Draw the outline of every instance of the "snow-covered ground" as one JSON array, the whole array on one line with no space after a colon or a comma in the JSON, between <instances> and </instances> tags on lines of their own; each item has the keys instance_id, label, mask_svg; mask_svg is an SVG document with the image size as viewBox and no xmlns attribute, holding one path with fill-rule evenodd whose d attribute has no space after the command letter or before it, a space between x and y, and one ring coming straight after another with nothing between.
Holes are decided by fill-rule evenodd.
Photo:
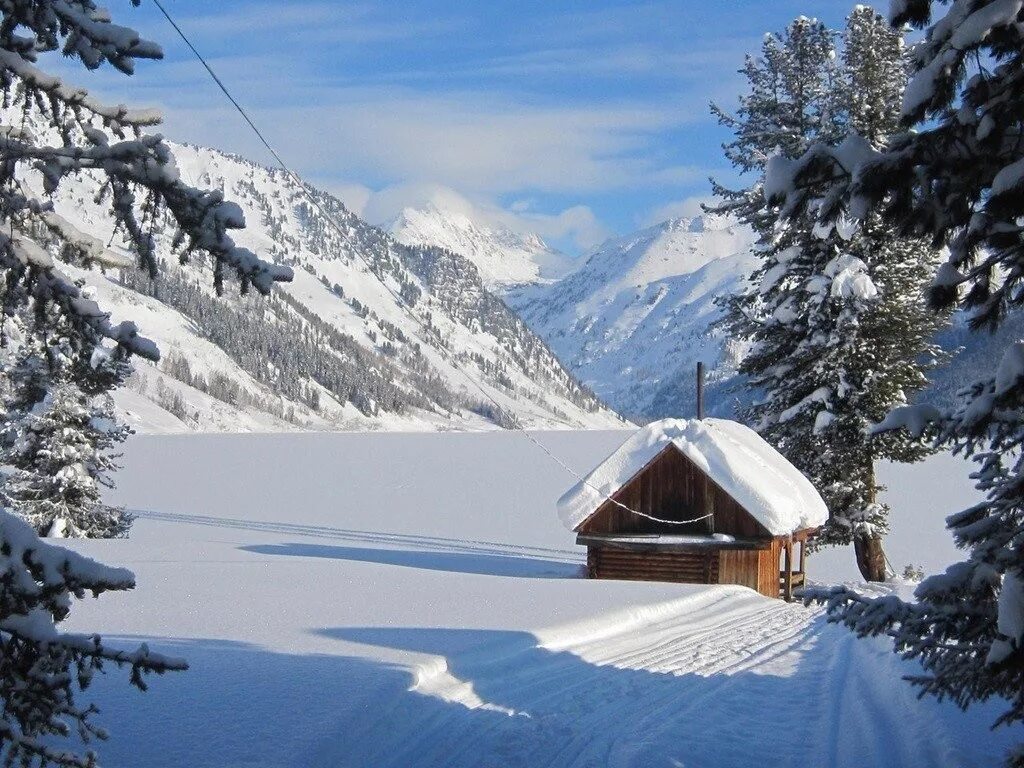
<instances>
[{"instance_id":1,"label":"snow-covered ground","mask_svg":"<svg viewBox=\"0 0 1024 768\"><path fill-rule=\"evenodd\" d=\"M554 502L574 481L516 432L470 434L332 434L144 436L131 439L114 498L141 512L128 541L72 541L74 548L137 572L138 589L77 605L69 624L130 645L143 641L190 659L190 671L153 680L148 693L128 692L123 672L111 671L90 689L103 710L98 720L114 733L99 753L107 768L178 766L688 766L994 766L1019 732L987 732L993 706L963 714L951 706L920 700L896 675L910 671L881 642L858 641L841 628L826 626L816 610L763 598L743 588L590 581L579 578L582 553L556 518ZM884 469L896 510L890 558L938 569L951 559L940 518L970 496L963 466L941 456L921 468ZM589 470L625 438L624 432L539 433L538 438L579 471ZM849 552L811 559L818 579L851 578L853 557Z\"/></svg>"}]
</instances>

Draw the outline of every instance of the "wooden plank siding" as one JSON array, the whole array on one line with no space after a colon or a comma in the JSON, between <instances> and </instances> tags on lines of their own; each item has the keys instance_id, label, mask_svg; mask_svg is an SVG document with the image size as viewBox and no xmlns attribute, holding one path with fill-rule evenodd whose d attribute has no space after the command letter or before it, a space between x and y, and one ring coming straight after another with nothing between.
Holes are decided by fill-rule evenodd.
<instances>
[{"instance_id":1,"label":"wooden plank siding","mask_svg":"<svg viewBox=\"0 0 1024 768\"><path fill-rule=\"evenodd\" d=\"M779 597L779 558L784 546L783 539L775 539L769 549L755 550L705 549L701 550L660 552L656 551L646 552L596 546L588 547L587 567L589 578L707 584L735 584L749 587L768 597Z\"/></svg>"},{"instance_id":2,"label":"wooden plank siding","mask_svg":"<svg viewBox=\"0 0 1024 768\"><path fill-rule=\"evenodd\" d=\"M721 553L718 583L727 584L739 584L760 591L758 575L761 552L757 550L728 550Z\"/></svg>"},{"instance_id":3,"label":"wooden plank siding","mask_svg":"<svg viewBox=\"0 0 1024 768\"><path fill-rule=\"evenodd\" d=\"M772 540L771 549L760 552L758 586L754 588L762 594L771 597L779 597L780 591L779 587L780 557L786 545L786 537L777 537Z\"/></svg>"},{"instance_id":4,"label":"wooden plank siding","mask_svg":"<svg viewBox=\"0 0 1024 768\"><path fill-rule=\"evenodd\" d=\"M588 547L588 574L589 578L711 584L719 582L720 554L717 550L708 550L684 552L640 552L604 547Z\"/></svg>"},{"instance_id":5,"label":"wooden plank siding","mask_svg":"<svg viewBox=\"0 0 1024 768\"><path fill-rule=\"evenodd\" d=\"M713 510L713 518L685 525L661 523L634 514L607 500L586 520L575 529L580 533L700 534L723 533L742 538L772 538L770 533L680 451L673 445L668 445L618 491L611 498L632 509L667 520L683 520L698 517Z\"/></svg>"}]
</instances>

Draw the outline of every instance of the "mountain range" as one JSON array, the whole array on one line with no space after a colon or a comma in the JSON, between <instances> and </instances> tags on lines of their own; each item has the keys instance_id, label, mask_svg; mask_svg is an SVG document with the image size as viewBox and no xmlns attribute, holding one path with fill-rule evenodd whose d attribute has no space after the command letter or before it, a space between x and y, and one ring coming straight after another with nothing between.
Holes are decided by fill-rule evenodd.
<instances>
[{"instance_id":1,"label":"mountain range","mask_svg":"<svg viewBox=\"0 0 1024 768\"><path fill-rule=\"evenodd\" d=\"M158 365L137 359L135 372L115 398L127 421L141 431L272 431L296 429L367 430L482 429L519 425L540 428L619 428L625 423L561 365L556 356L501 299L489 291L476 266L462 255L433 245L406 245L354 215L331 194L306 186L316 203L312 205L293 176L212 149L172 143L179 173L187 184L220 190L243 209L247 227L237 232L236 242L273 261L294 267L295 281L277 286L270 296L240 295L229 285L224 297L215 297L210 265L196 262L182 268L172 246L170 222L159 215L152 222L162 267L156 282L130 268L88 272L62 264L116 321L129 318L162 349ZM86 176L63 184L52 198L56 212L80 231L109 243L107 264L125 263L132 257L120 247L103 203L95 198L96 180ZM39 189L43 180L30 173L25 182Z\"/></svg>"},{"instance_id":2,"label":"mountain range","mask_svg":"<svg viewBox=\"0 0 1024 768\"><path fill-rule=\"evenodd\" d=\"M116 399L126 419L140 431L397 430L482 429L519 425L537 428L614 428L665 416L689 416L695 412L694 366L705 363L707 413L729 417L744 396L735 371L745 349L715 326L722 313L717 299L736 290L755 266L751 232L729 220L709 215L673 219L606 242L576 259L559 252L537 236L477 222L465 215L431 206L406 209L380 228L363 221L334 197L279 171L209 148L173 144L179 172L189 184L219 190L240 205L248 225L237 233L238 243L295 270L294 282L277 286L270 296L214 295L210 267L202 263L181 267L171 245L170 223L159 216L152 222L163 267L157 282L115 265L128 260L88 176L62 185L53 198L55 211L80 230L109 243L106 273L63 267L84 284L115 320L132 319L163 351L158 365L142 361ZM934 375L930 399L948 401L1001 346L964 329L962 321L940 337L953 360ZM1012 336L1024 323L1014 317L1007 327Z\"/></svg>"},{"instance_id":3,"label":"mountain range","mask_svg":"<svg viewBox=\"0 0 1024 768\"><path fill-rule=\"evenodd\" d=\"M717 300L738 290L756 267L751 231L726 219L707 214L674 219L607 241L577 259L566 275L559 279L533 278L494 287L584 384L618 412L635 421L694 415L696 408L695 368L698 361L705 363L705 411L712 416L735 417L736 409L751 399L736 371L746 350L743 343L727 337L717 324L723 313ZM948 358L929 374L930 386L915 397L944 407L955 404L957 392L997 365L1005 345L1024 335L1024 314L1017 312L1008 317L995 334L969 330L965 315L955 314L949 326L936 339ZM523 235L477 228L463 250L471 259L484 252L492 262L504 242L543 242ZM459 243L428 233L445 231L443 226L421 229L417 242L459 247ZM545 250L516 248L514 260L521 262L532 252L544 257ZM433 210L424 216L434 222L445 219L444 212ZM539 275L540 267L519 269L520 275Z\"/></svg>"},{"instance_id":4,"label":"mountain range","mask_svg":"<svg viewBox=\"0 0 1024 768\"><path fill-rule=\"evenodd\" d=\"M389 225L396 237L409 242L430 243L461 251L485 273L495 274L494 262L510 265L504 276L520 275L518 282L506 279L492 285L586 386L619 412L637 420L692 414L695 407L694 369L698 360L706 364L709 412L724 414L732 410L733 400L722 387L732 379L740 350L713 327L721 313L715 299L734 290L754 266L751 232L723 218L705 215L671 220L626 236L609 240L578 259L561 279L544 276L553 252L539 238L467 224L462 217L431 208L421 211L406 211Z\"/></svg>"}]
</instances>

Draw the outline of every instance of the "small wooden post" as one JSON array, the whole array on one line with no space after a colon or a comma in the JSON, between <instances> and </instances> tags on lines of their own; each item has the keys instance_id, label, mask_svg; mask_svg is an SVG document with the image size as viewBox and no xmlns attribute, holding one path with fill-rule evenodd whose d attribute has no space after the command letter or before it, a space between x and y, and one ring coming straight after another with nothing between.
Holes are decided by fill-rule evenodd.
<instances>
[{"instance_id":1,"label":"small wooden post","mask_svg":"<svg viewBox=\"0 0 1024 768\"><path fill-rule=\"evenodd\" d=\"M792 601L792 540L791 538L785 542L784 559L784 568L783 581L784 585L783 590L783 597L788 602Z\"/></svg>"},{"instance_id":2,"label":"small wooden post","mask_svg":"<svg viewBox=\"0 0 1024 768\"><path fill-rule=\"evenodd\" d=\"M704 419L704 363L698 360L697 364L696 401L697 420Z\"/></svg>"},{"instance_id":3,"label":"small wooden post","mask_svg":"<svg viewBox=\"0 0 1024 768\"><path fill-rule=\"evenodd\" d=\"M806 575L806 551L807 541L805 537L800 543L799 572Z\"/></svg>"}]
</instances>

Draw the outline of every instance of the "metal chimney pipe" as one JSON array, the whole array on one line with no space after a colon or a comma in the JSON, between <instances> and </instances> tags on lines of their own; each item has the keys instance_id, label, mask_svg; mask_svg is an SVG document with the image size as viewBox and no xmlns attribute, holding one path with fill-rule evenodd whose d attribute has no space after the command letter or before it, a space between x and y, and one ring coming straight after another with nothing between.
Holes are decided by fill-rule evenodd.
<instances>
[{"instance_id":1,"label":"metal chimney pipe","mask_svg":"<svg viewBox=\"0 0 1024 768\"><path fill-rule=\"evenodd\" d=\"M704 418L704 367L703 362L697 361L696 403L697 419L699 420Z\"/></svg>"}]
</instances>

